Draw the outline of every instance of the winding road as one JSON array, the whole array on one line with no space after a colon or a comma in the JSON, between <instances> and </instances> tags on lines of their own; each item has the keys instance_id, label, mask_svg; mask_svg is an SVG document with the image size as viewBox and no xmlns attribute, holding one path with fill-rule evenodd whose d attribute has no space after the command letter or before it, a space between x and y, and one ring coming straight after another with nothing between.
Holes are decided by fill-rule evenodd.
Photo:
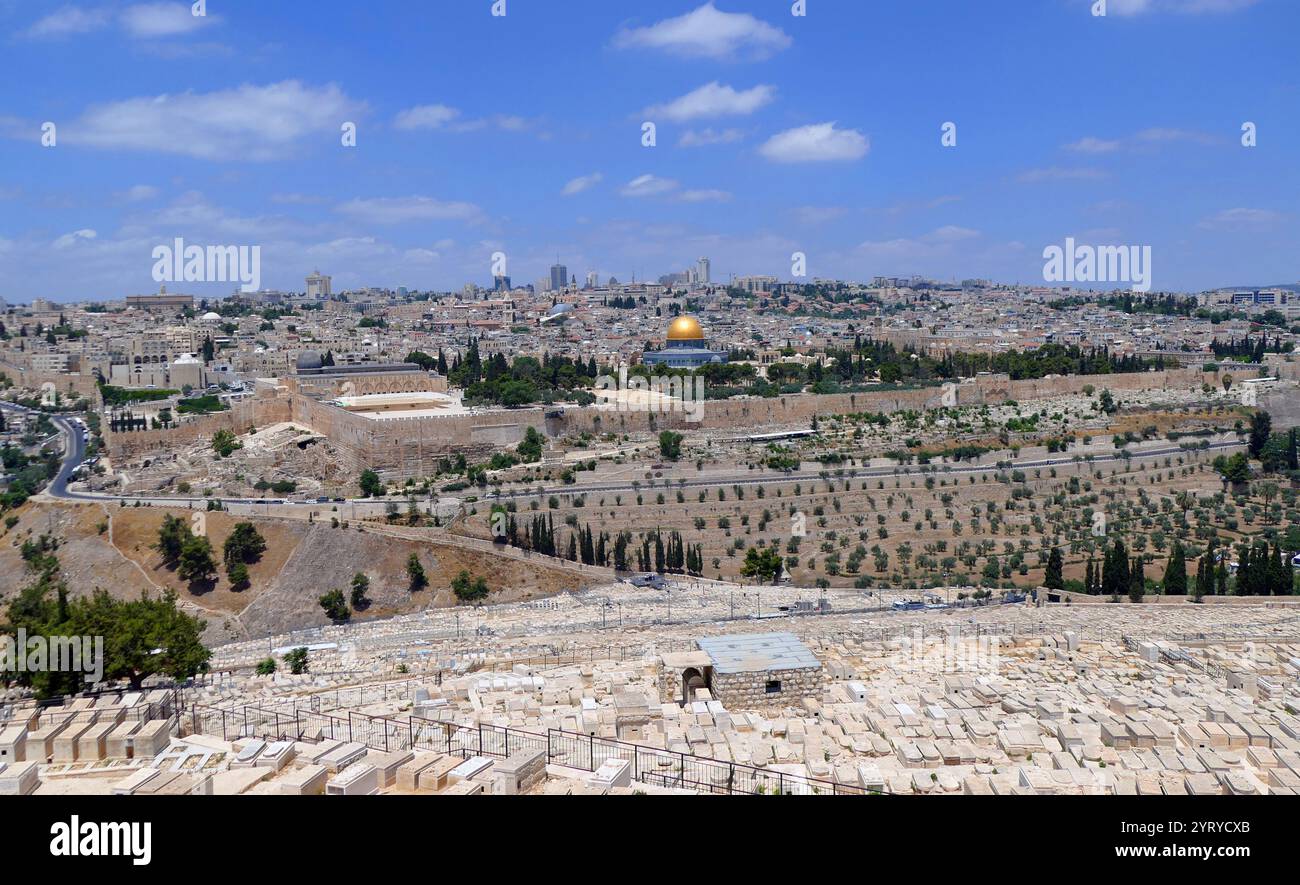
<instances>
[{"instance_id":1,"label":"winding road","mask_svg":"<svg viewBox=\"0 0 1300 885\"><path fill-rule=\"evenodd\" d=\"M602 493L627 493L659 487L672 489L770 485L775 482L787 483L849 478L850 470L854 479L943 474L969 474L1112 462L1125 460L1125 451L1091 455L1091 460L1076 461L1076 455L1070 455L987 464L958 464L866 467L784 473L747 471L742 474L678 480L665 479L655 483L603 483L534 487L483 494L483 500L506 500L538 496ZM85 461L86 451L79 428L65 417L51 414L51 419L65 438L65 456L59 472L42 494L49 498L77 502L98 503L127 500L153 506L188 506L216 501L224 505L264 506L269 511L277 507L320 507L340 502L291 502L278 499L124 495L67 490L72 473ZM1187 450L1165 443L1155 443L1151 449L1135 444L1126 451L1129 459L1146 459L1185 454ZM1210 442L1202 452L1245 448L1242 441ZM355 498L343 503L385 508L389 501ZM30 413L34 411L0 400L0 410Z\"/></svg>"}]
</instances>

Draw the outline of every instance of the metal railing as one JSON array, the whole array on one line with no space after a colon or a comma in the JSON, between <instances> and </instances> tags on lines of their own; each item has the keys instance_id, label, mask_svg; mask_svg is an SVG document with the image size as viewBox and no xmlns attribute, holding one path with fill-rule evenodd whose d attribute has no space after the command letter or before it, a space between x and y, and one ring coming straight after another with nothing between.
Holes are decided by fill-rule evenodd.
<instances>
[{"instance_id":1,"label":"metal railing","mask_svg":"<svg viewBox=\"0 0 1300 885\"><path fill-rule=\"evenodd\" d=\"M195 705L188 710L184 720L191 733L210 734L229 741L247 738L274 740L326 739L353 742L382 751L425 750L468 758L478 756L504 759L521 752L544 752L548 763L593 772L610 759L624 760L631 766L633 780L658 786L727 795L866 795L879 792L865 787L610 739L552 729L545 735L492 724L466 725L412 716L402 720L349 713L346 718L299 708L294 715L249 706L228 710Z\"/></svg>"}]
</instances>

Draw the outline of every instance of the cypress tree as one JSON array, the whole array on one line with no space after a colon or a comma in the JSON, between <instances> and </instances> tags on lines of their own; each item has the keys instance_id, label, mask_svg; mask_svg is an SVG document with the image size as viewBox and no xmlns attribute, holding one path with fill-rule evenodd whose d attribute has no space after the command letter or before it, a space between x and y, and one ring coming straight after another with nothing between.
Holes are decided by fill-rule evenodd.
<instances>
[{"instance_id":1,"label":"cypress tree","mask_svg":"<svg viewBox=\"0 0 1300 885\"><path fill-rule=\"evenodd\" d=\"M1142 557L1134 557L1129 568L1130 583L1129 592L1130 600L1135 603L1140 603L1145 595L1145 578Z\"/></svg>"},{"instance_id":2,"label":"cypress tree","mask_svg":"<svg viewBox=\"0 0 1300 885\"><path fill-rule=\"evenodd\" d=\"M1181 541L1176 541L1172 552L1167 564L1163 582L1163 592L1167 595L1187 595L1187 580L1185 556L1185 552Z\"/></svg>"},{"instance_id":3,"label":"cypress tree","mask_svg":"<svg viewBox=\"0 0 1300 885\"><path fill-rule=\"evenodd\" d=\"M1059 547L1053 547L1049 556L1044 579L1044 586L1051 589L1064 590L1063 570L1063 559Z\"/></svg>"}]
</instances>

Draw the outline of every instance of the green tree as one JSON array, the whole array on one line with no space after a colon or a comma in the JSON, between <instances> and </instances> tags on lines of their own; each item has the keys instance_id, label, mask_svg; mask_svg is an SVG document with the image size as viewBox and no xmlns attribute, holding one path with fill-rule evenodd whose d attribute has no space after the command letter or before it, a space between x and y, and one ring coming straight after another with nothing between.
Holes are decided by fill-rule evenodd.
<instances>
[{"instance_id":1,"label":"green tree","mask_svg":"<svg viewBox=\"0 0 1300 885\"><path fill-rule=\"evenodd\" d=\"M187 523L179 517L166 514L159 529L157 543L154 548L161 554L164 564L170 567L176 565L180 558L183 550L185 541L191 537L191 532Z\"/></svg>"},{"instance_id":2,"label":"green tree","mask_svg":"<svg viewBox=\"0 0 1300 885\"><path fill-rule=\"evenodd\" d=\"M1128 593L1131 603L1142 603L1146 591L1144 569L1141 557L1133 557L1130 567L1130 584Z\"/></svg>"},{"instance_id":3,"label":"green tree","mask_svg":"<svg viewBox=\"0 0 1300 885\"><path fill-rule=\"evenodd\" d=\"M235 451L241 449L242 445L237 442L237 439L231 431L226 429L220 429L212 436L212 448L220 458L230 457Z\"/></svg>"},{"instance_id":4,"label":"green tree","mask_svg":"<svg viewBox=\"0 0 1300 885\"><path fill-rule=\"evenodd\" d=\"M487 598L490 592L485 579L481 577L473 578L467 570L463 570L452 580L452 589L459 600L470 602Z\"/></svg>"},{"instance_id":5,"label":"green tree","mask_svg":"<svg viewBox=\"0 0 1300 885\"><path fill-rule=\"evenodd\" d=\"M371 498L381 497L384 493L384 486L380 478L376 472L368 468L360 474L359 481L359 486L364 497Z\"/></svg>"},{"instance_id":6,"label":"green tree","mask_svg":"<svg viewBox=\"0 0 1300 885\"><path fill-rule=\"evenodd\" d=\"M277 669L277 665L275 659L269 657L259 662L256 669L256 675L263 676L273 675Z\"/></svg>"},{"instance_id":7,"label":"green tree","mask_svg":"<svg viewBox=\"0 0 1300 885\"><path fill-rule=\"evenodd\" d=\"M1167 563L1163 581L1163 592L1167 595L1186 595L1188 586L1186 568L1185 551L1181 541L1176 541Z\"/></svg>"},{"instance_id":8,"label":"green tree","mask_svg":"<svg viewBox=\"0 0 1300 885\"><path fill-rule=\"evenodd\" d=\"M536 428L529 426L525 432L524 440L517 446L517 453L525 463L531 463L541 461L545 444L545 438Z\"/></svg>"},{"instance_id":9,"label":"green tree","mask_svg":"<svg viewBox=\"0 0 1300 885\"><path fill-rule=\"evenodd\" d=\"M741 574L746 577L756 578L764 582L775 583L780 577L784 568L784 560L779 551L774 547L752 547L747 551L744 564L741 569Z\"/></svg>"},{"instance_id":10,"label":"green tree","mask_svg":"<svg viewBox=\"0 0 1300 885\"><path fill-rule=\"evenodd\" d=\"M240 560L227 564L227 576L232 590L242 590L247 588L251 582L248 566Z\"/></svg>"},{"instance_id":11,"label":"green tree","mask_svg":"<svg viewBox=\"0 0 1300 885\"><path fill-rule=\"evenodd\" d=\"M250 563L256 561L266 551L266 542L253 524L248 522L240 522L235 525L223 545L223 560L228 566L234 563Z\"/></svg>"},{"instance_id":12,"label":"green tree","mask_svg":"<svg viewBox=\"0 0 1300 885\"><path fill-rule=\"evenodd\" d=\"M680 458L683 439L682 435L671 431L665 430L660 433L659 438L659 444L661 456L668 460L675 461Z\"/></svg>"},{"instance_id":13,"label":"green tree","mask_svg":"<svg viewBox=\"0 0 1300 885\"><path fill-rule=\"evenodd\" d=\"M288 652L284 655L284 662L289 666L291 674L296 675L301 675L309 672L309 666L308 649L305 647L298 647Z\"/></svg>"},{"instance_id":14,"label":"green tree","mask_svg":"<svg viewBox=\"0 0 1300 885\"><path fill-rule=\"evenodd\" d=\"M351 584L351 595L350 599L353 609L360 611L369 607L370 601L367 595L370 585L370 580L368 576L360 572L353 576Z\"/></svg>"},{"instance_id":15,"label":"green tree","mask_svg":"<svg viewBox=\"0 0 1300 885\"><path fill-rule=\"evenodd\" d=\"M1116 538L1112 547L1108 548L1102 569L1101 590L1104 595L1118 597L1130 593L1130 568L1127 550L1121 539Z\"/></svg>"},{"instance_id":16,"label":"green tree","mask_svg":"<svg viewBox=\"0 0 1300 885\"><path fill-rule=\"evenodd\" d=\"M213 580L217 573L217 566L214 559L212 545L207 537L190 535L184 542L177 569L178 578L189 583L205 583Z\"/></svg>"},{"instance_id":17,"label":"green tree","mask_svg":"<svg viewBox=\"0 0 1300 885\"><path fill-rule=\"evenodd\" d=\"M319 603L328 618L335 623L343 623L350 619L351 613L346 599L341 591L337 589L330 591L319 598Z\"/></svg>"},{"instance_id":18,"label":"green tree","mask_svg":"<svg viewBox=\"0 0 1300 885\"><path fill-rule=\"evenodd\" d=\"M1251 415L1248 448L1251 458L1260 458L1271 436L1272 422L1270 413L1263 410L1258 410Z\"/></svg>"},{"instance_id":19,"label":"green tree","mask_svg":"<svg viewBox=\"0 0 1300 885\"><path fill-rule=\"evenodd\" d=\"M1053 547L1050 553L1045 572L1044 586L1051 589L1064 590L1063 568L1063 558L1059 547Z\"/></svg>"},{"instance_id":20,"label":"green tree","mask_svg":"<svg viewBox=\"0 0 1300 885\"><path fill-rule=\"evenodd\" d=\"M199 640L205 626L200 618L186 614L178 608L176 595L170 592L156 598L145 591L139 600L126 601L114 599L105 590L96 590L90 597L73 601L69 607L68 634L104 636L104 679L125 679L137 690L149 676L163 675L180 681L207 671L211 653Z\"/></svg>"},{"instance_id":21,"label":"green tree","mask_svg":"<svg viewBox=\"0 0 1300 885\"><path fill-rule=\"evenodd\" d=\"M408 575L410 590L412 592L420 592L428 586L428 578L425 570L421 563L417 554L413 551L408 558L406 570Z\"/></svg>"}]
</instances>

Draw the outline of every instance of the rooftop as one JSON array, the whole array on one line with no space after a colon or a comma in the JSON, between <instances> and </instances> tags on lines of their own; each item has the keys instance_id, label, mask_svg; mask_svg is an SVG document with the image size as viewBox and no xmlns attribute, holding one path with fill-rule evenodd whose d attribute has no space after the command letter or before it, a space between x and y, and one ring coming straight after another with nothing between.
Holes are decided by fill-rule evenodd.
<instances>
[{"instance_id":1,"label":"rooftop","mask_svg":"<svg viewBox=\"0 0 1300 885\"><path fill-rule=\"evenodd\" d=\"M712 637L698 640L698 645L712 660L716 670L723 673L736 673L821 667L821 663L803 643L793 633L777 633L753 634Z\"/></svg>"}]
</instances>

